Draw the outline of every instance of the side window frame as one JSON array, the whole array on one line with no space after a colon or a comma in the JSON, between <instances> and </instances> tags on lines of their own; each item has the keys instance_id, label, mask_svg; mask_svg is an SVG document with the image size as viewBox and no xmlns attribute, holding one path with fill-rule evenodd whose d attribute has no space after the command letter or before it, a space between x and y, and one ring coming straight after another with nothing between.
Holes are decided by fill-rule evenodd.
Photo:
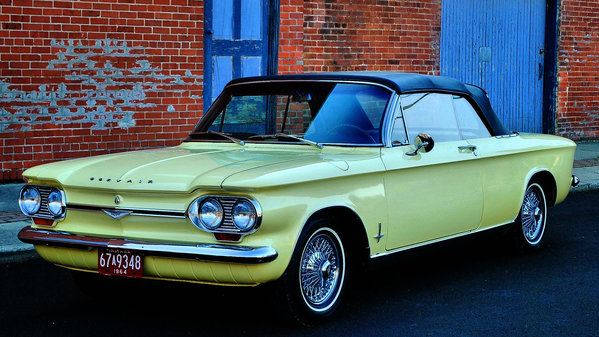
<instances>
[{"instance_id":1,"label":"side window frame","mask_svg":"<svg viewBox=\"0 0 599 337\"><path fill-rule=\"evenodd\" d=\"M441 95L452 96L457 94L449 92L430 90L421 90L423 91L418 91L402 93L402 95L420 94L424 94L425 96L429 94ZM408 145L413 144L413 140L409 139L410 133L409 131L410 129L405 120L405 115L403 109L403 104L401 104L401 94L400 97L400 103L399 103L402 115L402 119L404 124L404 128L406 133L406 137L408 141ZM457 133L458 139L452 141L456 141L463 140L456 113L453 104L451 104L451 109L452 113L451 115L456 124ZM433 138L434 140L434 135Z\"/></svg>"},{"instance_id":2,"label":"side window frame","mask_svg":"<svg viewBox=\"0 0 599 337\"><path fill-rule=\"evenodd\" d=\"M391 129L389 132L389 138L391 141L391 146L409 145L413 143L413 140L409 139L409 128L405 121L402 100L402 94L438 94L452 96L457 96L465 100L471 107L489 135L489 137L493 137L493 132L491 132L490 128L479 107L470 97L462 93L450 92L428 91L416 91L414 92L410 92L399 94L397 94L396 108L393 114L392 120L390 123ZM398 144L400 143L393 144L392 136L396 121L401 118L403 126L403 130L407 143L403 144ZM460 140L473 139L464 137L458 116L454 104L452 104L453 117L456 122Z\"/></svg>"},{"instance_id":3,"label":"side window frame","mask_svg":"<svg viewBox=\"0 0 599 337\"><path fill-rule=\"evenodd\" d=\"M406 145L410 144L404 118L403 117L403 111L401 105L401 97L398 93L394 92L389 105L388 116L385 120L386 127L382 128L386 133L384 136L388 147L394 147ZM403 132L405 142L400 142L394 139L393 135L396 128L396 126L400 128L399 132ZM400 125L397 124L401 118Z\"/></svg>"},{"instance_id":4,"label":"side window frame","mask_svg":"<svg viewBox=\"0 0 599 337\"><path fill-rule=\"evenodd\" d=\"M464 94L453 93L452 96L457 96L466 101L474 112L476 116L484 127L488 134L488 137L492 137L493 135L486 120L483 116L484 116L477 104L471 99L467 96L463 95ZM458 127L459 132L462 140L473 139L475 138L466 138L463 134L462 126L458 117L458 112L455 108L455 102L453 106L454 113Z\"/></svg>"}]
</instances>

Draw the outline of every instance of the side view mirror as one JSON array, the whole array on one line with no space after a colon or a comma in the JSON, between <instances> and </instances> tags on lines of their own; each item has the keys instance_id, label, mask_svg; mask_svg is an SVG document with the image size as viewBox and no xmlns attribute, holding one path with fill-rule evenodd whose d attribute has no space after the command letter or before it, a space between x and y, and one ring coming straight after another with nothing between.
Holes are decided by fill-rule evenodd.
<instances>
[{"instance_id":1,"label":"side view mirror","mask_svg":"<svg viewBox=\"0 0 599 337\"><path fill-rule=\"evenodd\" d=\"M416 149L412 151L406 153L406 155L411 156L415 156L420 150L423 154L429 152L433 149L434 145L434 141L430 135L426 134L420 134L415 137L414 144L415 147L416 145Z\"/></svg>"}]
</instances>

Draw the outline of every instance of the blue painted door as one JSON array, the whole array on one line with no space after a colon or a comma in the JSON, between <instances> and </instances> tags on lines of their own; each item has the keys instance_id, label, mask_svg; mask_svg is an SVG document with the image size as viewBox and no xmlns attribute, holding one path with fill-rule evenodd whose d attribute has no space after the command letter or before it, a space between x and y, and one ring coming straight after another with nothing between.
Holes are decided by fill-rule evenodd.
<instances>
[{"instance_id":1,"label":"blue painted door","mask_svg":"<svg viewBox=\"0 0 599 337\"><path fill-rule=\"evenodd\" d=\"M444 0L442 10L441 41L441 74L452 77L481 87L487 91L493 108L508 129L515 131L541 133L543 129L543 87L545 28L545 0Z\"/></svg>"},{"instance_id":2,"label":"blue painted door","mask_svg":"<svg viewBox=\"0 0 599 337\"><path fill-rule=\"evenodd\" d=\"M206 110L222 90L227 83L234 78L263 75L267 73L268 51L268 0L206 0L205 5L205 21L204 48L205 52L204 79L204 109Z\"/></svg>"}]
</instances>

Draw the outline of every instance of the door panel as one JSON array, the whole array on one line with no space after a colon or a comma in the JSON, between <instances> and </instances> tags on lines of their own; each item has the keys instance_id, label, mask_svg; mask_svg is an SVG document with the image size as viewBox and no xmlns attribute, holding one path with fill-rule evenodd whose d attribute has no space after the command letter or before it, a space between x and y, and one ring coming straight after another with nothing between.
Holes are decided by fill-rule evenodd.
<instances>
[{"instance_id":1,"label":"door panel","mask_svg":"<svg viewBox=\"0 0 599 337\"><path fill-rule=\"evenodd\" d=\"M262 74L262 57L256 56L244 56L240 59L242 59L242 70L241 72L243 77L258 76Z\"/></svg>"},{"instance_id":2,"label":"door panel","mask_svg":"<svg viewBox=\"0 0 599 337\"><path fill-rule=\"evenodd\" d=\"M415 156L409 156L404 153L412 150L414 146L404 146L382 149L382 159L386 167L385 184L389 213L389 223L386 248L390 250L412 245L464 232L478 228L481 221L483 198L481 171L472 152L459 150L459 146L469 145L466 141L438 142L430 153L420 153Z\"/></svg>"},{"instance_id":3,"label":"door panel","mask_svg":"<svg viewBox=\"0 0 599 337\"><path fill-rule=\"evenodd\" d=\"M229 40L233 38L234 17L233 8L233 0L221 0L212 3L212 21L213 37L214 39Z\"/></svg>"},{"instance_id":4,"label":"door panel","mask_svg":"<svg viewBox=\"0 0 599 337\"><path fill-rule=\"evenodd\" d=\"M500 138L490 137L488 138L469 139L468 143L476 147L477 155L477 162L483 175L484 197L484 210L480 228L486 228L511 222L515 219L519 210L526 185L526 179L529 168L525 163L530 162L530 154L519 137L512 137Z\"/></svg>"},{"instance_id":5,"label":"door panel","mask_svg":"<svg viewBox=\"0 0 599 337\"><path fill-rule=\"evenodd\" d=\"M204 46L205 53L204 86L204 109L206 110L230 80L241 77L266 75L268 56L268 21L269 9L267 0L219 0L219 1L205 1L205 23Z\"/></svg>"},{"instance_id":6,"label":"door panel","mask_svg":"<svg viewBox=\"0 0 599 337\"><path fill-rule=\"evenodd\" d=\"M214 56L212 59L212 97L215 98L218 96L226 84L233 79L233 57L229 56Z\"/></svg>"},{"instance_id":7,"label":"door panel","mask_svg":"<svg viewBox=\"0 0 599 337\"><path fill-rule=\"evenodd\" d=\"M262 0L242 0L241 3L241 21L240 34L242 40L262 40L262 35L261 28L263 8L262 9L263 4Z\"/></svg>"}]
</instances>

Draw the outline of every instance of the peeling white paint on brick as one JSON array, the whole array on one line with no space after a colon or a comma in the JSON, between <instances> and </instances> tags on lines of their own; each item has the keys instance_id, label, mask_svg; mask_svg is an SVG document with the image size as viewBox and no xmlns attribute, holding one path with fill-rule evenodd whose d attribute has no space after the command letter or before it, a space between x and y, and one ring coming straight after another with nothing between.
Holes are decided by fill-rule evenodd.
<instances>
[{"instance_id":1,"label":"peeling white paint on brick","mask_svg":"<svg viewBox=\"0 0 599 337\"><path fill-rule=\"evenodd\" d=\"M131 46L125 41L107 39L94 41L66 40L62 41L52 40L52 47L59 49L54 60L49 61L46 69L64 72L63 82L40 85L37 90L27 91L20 90L6 81L0 78L0 132L31 130L33 126L47 124L60 125L75 123L91 123L93 129L126 128L135 126L134 114L145 108L156 107L156 101L151 98L153 93L172 93L174 97L180 97L189 91L183 87L201 84L203 78L187 70L184 76L167 74L159 67L153 66L143 47ZM174 112L175 108L169 104L167 111ZM196 95L188 94L190 98L201 99Z\"/></svg>"}]
</instances>

